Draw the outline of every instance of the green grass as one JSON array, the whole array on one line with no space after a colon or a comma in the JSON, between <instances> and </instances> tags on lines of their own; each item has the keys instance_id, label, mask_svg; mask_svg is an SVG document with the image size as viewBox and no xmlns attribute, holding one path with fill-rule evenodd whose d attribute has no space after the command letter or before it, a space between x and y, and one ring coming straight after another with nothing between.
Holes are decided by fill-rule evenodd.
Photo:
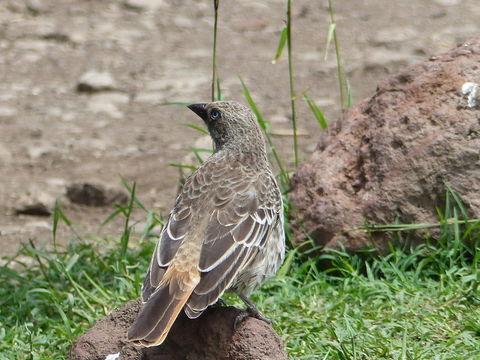
<instances>
[{"instance_id":1,"label":"green grass","mask_svg":"<svg viewBox=\"0 0 480 360\"><path fill-rule=\"evenodd\" d=\"M442 232L440 239L434 243L429 242L412 248L403 248L392 245L389 255L380 256L373 250L353 255L331 250L316 258L310 258L295 249L290 250L278 276L263 286L252 298L272 321L273 325L284 341L291 359L480 359L480 239L478 223L459 225L462 221L444 221L440 219ZM127 223L132 211L141 211L141 204L136 197L121 213L127 218L124 233L117 238L101 239L86 244L76 238L64 247L57 244L57 251L36 248L32 242L24 245L17 255L0 268L0 359L64 359L73 340L93 325L95 321L129 300L137 297L156 240L147 236L140 239L132 238ZM63 212L58 226L72 225ZM230 295L227 300L241 306L241 302Z\"/></svg>"}]
</instances>

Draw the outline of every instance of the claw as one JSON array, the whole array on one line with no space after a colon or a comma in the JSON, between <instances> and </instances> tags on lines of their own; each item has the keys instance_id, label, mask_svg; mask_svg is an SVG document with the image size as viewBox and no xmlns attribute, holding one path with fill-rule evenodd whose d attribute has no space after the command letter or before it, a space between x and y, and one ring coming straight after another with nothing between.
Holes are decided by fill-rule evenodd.
<instances>
[{"instance_id":1,"label":"claw","mask_svg":"<svg viewBox=\"0 0 480 360\"><path fill-rule=\"evenodd\" d=\"M256 307L246 296L242 294L238 294L239 298L246 304L247 308L246 310L238 314L234 322L234 329L236 329L238 325L242 322L248 317L253 317L265 322L268 324L272 324L272 321L261 314L261 313Z\"/></svg>"}]
</instances>

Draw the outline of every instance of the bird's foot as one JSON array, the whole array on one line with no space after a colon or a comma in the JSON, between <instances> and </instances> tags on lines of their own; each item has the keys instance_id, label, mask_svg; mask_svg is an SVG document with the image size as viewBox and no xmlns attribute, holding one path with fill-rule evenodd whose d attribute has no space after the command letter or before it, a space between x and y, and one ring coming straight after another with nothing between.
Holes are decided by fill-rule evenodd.
<instances>
[{"instance_id":1,"label":"bird's foot","mask_svg":"<svg viewBox=\"0 0 480 360\"><path fill-rule=\"evenodd\" d=\"M234 329L242 322L248 317L253 317L265 322L270 325L272 322L270 319L262 315L261 313L251 301L245 296L243 294L239 294L240 299L246 304L247 308L247 309L240 312L235 319L234 325Z\"/></svg>"}]
</instances>

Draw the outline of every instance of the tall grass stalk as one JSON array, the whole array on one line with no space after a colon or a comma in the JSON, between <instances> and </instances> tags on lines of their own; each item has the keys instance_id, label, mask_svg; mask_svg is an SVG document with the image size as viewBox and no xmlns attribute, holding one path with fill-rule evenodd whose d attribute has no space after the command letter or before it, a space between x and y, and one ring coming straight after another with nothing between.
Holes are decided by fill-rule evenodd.
<instances>
[{"instance_id":1,"label":"tall grass stalk","mask_svg":"<svg viewBox=\"0 0 480 360\"><path fill-rule=\"evenodd\" d=\"M327 50L330 42L333 36L333 40L335 47L336 58L337 64L337 70L339 86L341 108L343 113L347 108L352 106L352 102L351 88L345 74L339 43L337 35L337 29L334 11L332 3L332 0L328 0L328 10L330 17L330 21L329 34L327 42Z\"/></svg>"},{"instance_id":2,"label":"tall grass stalk","mask_svg":"<svg viewBox=\"0 0 480 360\"><path fill-rule=\"evenodd\" d=\"M211 94L211 99L212 103L216 99L215 94L215 90L216 84L220 90L219 82L217 85L217 79L216 58L217 36L218 15L219 7L220 0L213 0L214 10L214 20L213 41L212 64L212 71Z\"/></svg>"},{"instance_id":3,"label":"tall grass stalk","mask_svg":"<svg viewBox=\"0 0 480 360\"><path fill-rule=\"evenodd\" d=\"M296 97L294 85L293 61L292 56L292 30L291 7L291 0L288 0L287 5L287 48L288 60L289 82L290 95L291 113L291 117L293 132L294 149L295 167L298 167L299 162L298 147L297 129L296 120L296 114L295 103Z\"/></svg>"}]
</instances>

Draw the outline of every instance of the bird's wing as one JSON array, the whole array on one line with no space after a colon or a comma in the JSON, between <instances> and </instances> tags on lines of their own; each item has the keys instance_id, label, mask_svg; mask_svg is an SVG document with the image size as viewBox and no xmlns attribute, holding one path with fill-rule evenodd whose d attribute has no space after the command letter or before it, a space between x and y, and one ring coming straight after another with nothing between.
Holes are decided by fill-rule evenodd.
<instances>
[{"instance_id":1,"label":"bird's wing","mask_svg":"<svg viewBox=\"0 0 480 360\"><path fill-rule=\"evenodd\" d=\"M191 217L191 208L185 204L185 206L175 206L170 215L162 231L152 256L150 266L147 274L144 280L142 291L142 299L145 303L156 289L160 283L167 269L183 240L188 229ZM179 198L176 202L181 203L183 199Z\"/></svg>"},{"instance_id":2,"label":"bird's wing","mask_svg":"<svg viewBox=\"0 0 480 360\"><path fill-rule=\"evenodd\" d=\"M214 209L209 218L204 241L202 245L198 268L201 275L200 281L193 291L185 307L185 311L190 318L194 318L198 316L210 305L216 302L223 292L230 287L235 278L250 262L264 245L281 216L281 201L271 201L269 196L275 183L268 177L265 181L258 177L256 182L250 183L233 176L230 181L223 182L213 198Z\"/></svg>"},{"instance_id":3,"label":"bird's wing","mask_svg":"<svg viewBox=\"0 0 480 360\"><path fill-rule=\"evenodd\" d=\"M162 231L152 256L148 272L144 280L142 291L142 298L143 302L147 301L157 289L163 277L176 253L183 241L187 232L190 228L190 223L192 219L192 213L199 204L202 203L212 189L229 177L239 175L229 167L220 167L213 162L207 162L187 179L180 193L175 202L174 206Z\"/></svg>"}]
</instances>

